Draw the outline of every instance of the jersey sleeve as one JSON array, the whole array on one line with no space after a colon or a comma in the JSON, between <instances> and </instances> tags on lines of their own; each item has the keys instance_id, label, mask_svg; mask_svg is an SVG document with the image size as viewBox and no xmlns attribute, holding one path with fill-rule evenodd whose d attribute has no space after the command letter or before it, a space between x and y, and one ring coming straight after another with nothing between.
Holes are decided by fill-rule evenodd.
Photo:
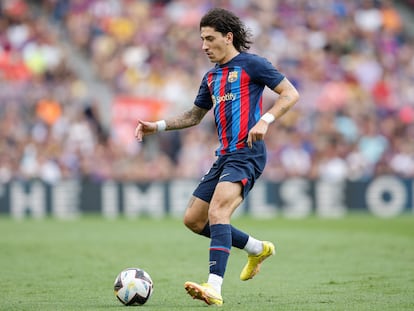
<instances>
[{"instance_id":1,"label":"jersey sleeve","mask_svg":"<svg viewBox=\"0 0 414 311\"><path fill-rule=\"evenodd\" d=\"M285 77L282 73L277 70L268 60L264 58L259 56L254 56L256 57L251 58L249 69L250 73L249 73L252 78L256 81L268 87L273 90Z\"/></svg>"},{"instance_id":2,"label":"jersey sleeve","mask_svg":"<svg viewBox=\"0 0 414 311\"><path fill-rule=\"evenodd\" d=\"M211 96L207 81L208 79L208 72L203 78L199 88L199 90L194 102L195 105L201 108L206 109L208 110L212 108L213 104L211 97Z\"/></svg>"}]
</instances>

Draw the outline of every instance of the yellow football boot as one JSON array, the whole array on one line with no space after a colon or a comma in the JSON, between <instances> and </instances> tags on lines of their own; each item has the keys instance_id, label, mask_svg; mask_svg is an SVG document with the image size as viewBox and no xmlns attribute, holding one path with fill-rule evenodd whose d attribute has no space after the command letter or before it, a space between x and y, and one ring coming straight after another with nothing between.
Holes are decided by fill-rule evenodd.
<instances>
[{"instance_id":1,"label":"yellow football boot","mask_svg":"<svg viewBox=\"0 0 414 311\"><path fill-rule=\"evenodd\" d=\"M245 281L251 279L257 274L259 273L262 262L267 258L275 254L275 247L272 243L267 241L263 241L263 250L260 254L256 255L248 255L248 261L246 265L244 267L240 275L240 280Z\"/></svg>"}]
</instances>

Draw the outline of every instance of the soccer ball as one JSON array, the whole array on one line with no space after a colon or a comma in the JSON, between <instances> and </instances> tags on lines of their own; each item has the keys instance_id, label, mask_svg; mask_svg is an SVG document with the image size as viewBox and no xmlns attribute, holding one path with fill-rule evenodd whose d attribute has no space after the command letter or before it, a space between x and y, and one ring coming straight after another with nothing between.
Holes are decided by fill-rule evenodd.
<instances>
[{"instance_id":1,"label":"soccer ball","mask_svg":"<svg viewBox=\"0 0 414 311\"><path fill-rule=\"evenodd\" d=\"M146 303L151 296L153 291L153 282L149 274L145 271L139 268L127 268L120 272L116 278L114 284L114 291L115 295L121 303L125 305L130 306L142 305Z\"/></svg>"}]
</instances>

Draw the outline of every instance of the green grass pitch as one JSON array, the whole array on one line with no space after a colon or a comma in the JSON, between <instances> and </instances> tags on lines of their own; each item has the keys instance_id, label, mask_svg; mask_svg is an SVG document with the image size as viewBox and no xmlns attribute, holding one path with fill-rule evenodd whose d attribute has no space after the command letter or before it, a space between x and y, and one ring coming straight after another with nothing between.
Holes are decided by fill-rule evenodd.
<instances>
[{"instance_id":1,"label":"green grass pitch","mask_svg":"<svg viewBox=\"0 0 414 311\"><path fill-rule=\"evenodd\" d=\"M180 219L127 219L107 220L97 216L87 216L77 220L61 221L54 219L17 221L4 217L0 218L0 310L123 310L133 308L151 311L202 310L208 307L203 302L190 299L182 285L188 280L199 282L206 280L208 272L208 239L193 234L184 227ZM245 282L239 281L239 273L247 258L243 251L233 248L223 284L224 310L250 311L279 310L414 310L414 218L412 214L390 219L381 219L365 214L358 214L335 220L312 217L299 220L279 218L264 220L241 218L234 219L233 224L259 238L271 240L276 244L277 254L263 264L261 273L252 280ZM113 283L118 272L127 267L140 267L149 272L154 281L154 293L146 305L137 307L125 307L116 300L113 291Z\"/></svg>"}]
</instances>

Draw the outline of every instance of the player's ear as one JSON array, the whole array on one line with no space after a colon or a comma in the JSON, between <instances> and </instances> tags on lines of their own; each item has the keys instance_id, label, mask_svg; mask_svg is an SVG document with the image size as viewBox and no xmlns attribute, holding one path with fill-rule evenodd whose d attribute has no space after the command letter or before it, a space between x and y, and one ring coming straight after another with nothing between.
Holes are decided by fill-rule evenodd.
<instances>
[{"instance_id":1,"label":"player's ear","mask_svg":"<svg viewBox=\"0 0 414 311\"><path fill-rule=\"evenodd\" d=\"M225 39L227 45L230 44L232 44L233 40L233 34L232 32L228 32L225 36L226 37L226 41Z\"/></svg>"}]
</instances>

